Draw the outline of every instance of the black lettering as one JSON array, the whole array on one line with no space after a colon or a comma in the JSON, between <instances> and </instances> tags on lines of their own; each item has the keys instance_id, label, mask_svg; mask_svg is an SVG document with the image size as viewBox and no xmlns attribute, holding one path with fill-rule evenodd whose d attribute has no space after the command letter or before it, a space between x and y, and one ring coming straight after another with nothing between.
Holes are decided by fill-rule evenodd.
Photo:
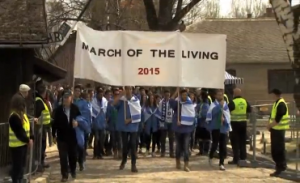
<instances>
[{"instance_id":1,"label":"black lettering","mask_svg":"<svg viewBox=\"0 0 300 183\"><path fill-rule=\"evenodd\" d=\"M197 51L187 51L192 53L191 54L191 55L193 59L198 58L196 57L202 53L200 51L200 53Z\"/></svg>"},{"instance_id":2,"label":"black lettering","mask_svg":"<svg viewBox=\"0 0 300 183\"><path fill-rule=\"evenodd\" d=\"M151 49L150 51L152 52L152 57L156 57L156 52L159 50L155 49Z\"/></svg>"},{"instance_id":3,"label":"black lettering","mask_svg":"<svg viewBox=\"0 0 300 183\"><path fill-rule=\"evenodd\" d=\"M117 50L115 50L115 56L118 57L116 56L121 57L121 49Z\"/></svg>"},{"instance_id":4,"label":"black lettering","mask_svg":"<svg viewBox=\"0 0 300 183\"><path fill-rule=\"evenodd\" d=\"M175 58L175 50L169 50L168 53L168 58Z\"/></svg>"},{"instance_id":5,"label":"black lettering","mask_svg":"<svg viewBox=\"0 0 300 183\"><path fill-rule=\"evenodd\" d=\"M186 57L185 52L186 51L182 50L182 58L187 58L187 55Z\"/></svg>"},{"instance_id":6,"label":"black lettering","mask_svg":"<svg viewBox=\"0 0 300 183\"><path fill-rule=\"evenodd\" d=\"M111 49L108 49L107 52L107 56L110 57L114 57L115 55L115 50Z\"/></svg>"},{"instance_id":7,"label":"black lettering","mask_svg":"<svg viewBox=\"0 0 300 183\"><path fill-rule=\"evenodd\" d=\"M128 50L127 51L127 55L130 57L134 57L136 53L134 49L130 49Z\"/></svg>"},{"instance_id":8,"label":"black lettering","mask_svg":"<svg viewBox=\"0 0 300 183\"><path fill-rule=\"evenodd\" d=\"M136 55L138 58L140 54L141 55L143 50L141 49L137 49L136 51Z\"/></svg>"},{"instance_id":9,"label":"black lettering","mask_svg":"<svg viewBox=\"0 0 300 183\"><path fill-rule=\"evenodd\" d=\"M82 43L82 49L87 50L89 50L89 46L83 42Z\"/></svg>"},{"instance_id":10,"label":"black lettering","mask_svg":"<svg viewBox=\"0 0 300 183\"><path fill-rule=\"evenodd\" d=\"M209 59L210 57L209 58L210 54L209 52L202 52L202 56L201 59Z\"/></svg>"},{"instance_id":11,"label":"black lettering","mask_svg":"<svg viewBox=\"0 0 300 183\"><path fill-rule=\"evenodd\" d=\"M90 53L94 53L92 54L97 55L94 47L93 46L90 50Z\"/></svg>"},{"instance_id":12,"label":"black lettering","mask_svg":"<svg viewBox=\"0 0 300 183\"><path fill-rule=\"evenodd\" d=\"M159 51L158 54L158 55L160 58L163 57L165 58L167 55L167 50L157 50Z\"/></svg>"},{"instance_id":13,"label":"black lettering","mask_svg":"<svg viewBox=\"0 0 300 183\"><path fill-rule=\"evenodd\" d=\"M213 60L218 60L218 53L217 52L213 52L210 54L210 58Z\"/></svg>"},{"instance_id":14,"label":"black lettering","mask_svg":"<svg viewBox=\"0 0 300 183\"><path fill-rule=\"evenodd\" d=\"M105 57L106 56L105 52L106 53L105 49L98 49L98 56L102 56Z\"/></svg>"}]
</instances>

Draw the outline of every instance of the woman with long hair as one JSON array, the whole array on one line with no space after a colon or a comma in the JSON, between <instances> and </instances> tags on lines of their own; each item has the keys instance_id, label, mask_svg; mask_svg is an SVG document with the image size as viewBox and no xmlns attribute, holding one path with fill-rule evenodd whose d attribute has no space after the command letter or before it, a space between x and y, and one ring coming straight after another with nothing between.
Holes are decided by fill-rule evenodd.
<instances>
[{"instance_id":1,"label":"woman with long hair","mask_svg":"<svg viewBox=\"0 0 300 183\"><path fill-rule=\"evenodd\" d=\"M28 146L32 146L33 142L33 136L31 132L30 123L25 111L26 111L26 107L25 100L21 95L17 94L12 97L10 105L9 129L9 146L11 151L12 163L12 170L11 177L13 183L20 183L23 181L23 177L26 164Z\"/></svg>"},{"instance_id":2,"label":"woman with long hair","mask_svg":"<svg viewBox=\"0 0 300 183\"><path fill-rule=\"evenodd\" d=\"M150 95L147 100L145 107L143 108L143 112L146 137L146 155L149 154L150 146L152 140L152 157L156 156L155 155L155 149L157 142L158 138L157 134L158 130L158 126L159 120L157 113L158 115L158 107L156 103L154 95Z\"/></svg>"}]
</instances>

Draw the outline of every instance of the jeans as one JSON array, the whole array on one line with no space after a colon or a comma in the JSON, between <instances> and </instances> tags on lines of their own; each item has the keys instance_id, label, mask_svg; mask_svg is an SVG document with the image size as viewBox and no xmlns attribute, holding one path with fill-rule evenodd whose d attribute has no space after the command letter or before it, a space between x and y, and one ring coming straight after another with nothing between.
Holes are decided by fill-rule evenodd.
<instances>
[{"instance_id":1,"label":"jeans","mask_svg":"<svg viewBox=\"0 0 300 183\"><path fill-rule=\"evenodd\" d=\"M180 159L181 155L183 155L184 161L184 162L188 162L189 160L189 150L190 134L192 133L175 133L176 143L176 159Z\"/></svg>"},{"instance_id":2,"label":"jeans","mask_svg":"<svg viewBox=\"0 0 300 183\"><path fill-rule=\"evenodd\" d=\"M130 149L131 155L131 160L132 166L135 166L136 164L137 154L136 150L137 142L137 132L122 132L122 164L126 164L127 160L127 156Z\"/></svg>"},{"instance_id":3,"label":"jeans","mask_svg":"<svg viewBox=\"0 0 300 183\"><path fill-rule=\"evenodd\" d=\"M164 154L165 154L166 150L166 141L167 135L169 140L170 156L174 154L174 132L172 130L172 124L167 124L167 129L163 130L160 130L161 134L160 135L161 149L161 153Z\"/></svg>"},{"instance_id":4,"label":"jeans","mask_svg":"<svg viewBox=\"0 0 300 183\"><path fill-rule=\"evenodd\" d=\"M67 142L57 140L57 145L59 153L60 162L61 170L61 174L63 178L68 178L69 169L69 167L72 174L76 174L77 155L78 150L76 144L71 144Z\"/></svg>"},{"instance_id":5,"label":"jeans","mask_svg":"<svg viewBox=\"0 0 300 183\"><path fill-rule=\"evenodd\" d=\"M209 154L209 158L212 159L219 145L219 165L224 165L225 154L227 154L227 134L220 133L220 130L212 130L211 134L212 138L212 144L211 149Z\"/></svg>"},{"instance_id":6,"label":"jeans","mask_svg":"<svg viewBox=\"0 0 300 183\"><path fill-rule=\"evenodd\" d=\"M105 154L103 154L104 148L105 134L105 130L94 130L94 137L95 135L94 144L94 157L101 157Z\"/></svg>"},{"instance_id":7,"label":"jeans","mask_svg":"<svg viewBox=\"0 0 300 183\"><path fill-rule=\"evenodd\" d=\"M27 156L27 152L28 146L26 145L23 146L10 148L11 152L12 163L12 167L11 176L13 183L18 183L22 181L20 180L23 180L24 171L25 169Z\"/></svg>"}]
</instances>

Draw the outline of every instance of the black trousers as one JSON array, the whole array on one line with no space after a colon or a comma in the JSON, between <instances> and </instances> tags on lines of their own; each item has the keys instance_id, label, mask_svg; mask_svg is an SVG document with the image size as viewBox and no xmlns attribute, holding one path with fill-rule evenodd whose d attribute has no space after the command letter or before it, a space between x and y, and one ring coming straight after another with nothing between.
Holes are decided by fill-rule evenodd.
<instances>
[{"instance_id":1,"label":"black trousers","mask_svg":"<svg viewBox=\"0 0 300 183\"><path fill-rule=\"evenodd\" d=\"M212 140L212 144L211 149L209 154L209 158L212 159L219 145L219 165L224 165L225 154L227 154L227 146L226 148L227 140L227 134L220 133L220 130L212 130L211 133Z\"/></svg>"},{"instance_id":2,"label":"black trousers","mask_svg":"<svg viewBox=\"0 0 300 183\"><path fill-rule=\"evenodd\" d=\"M152 151L150 152L155 152L155 149L159 138L158 134L158 130L157 132L152 132L152 128L150 131L150 134L147 134L146 143L146 150L149 151L150 149L150 145L152 140Z\"/></svg>"},{"instance_id":3,"label":"black trousers","mask_svg":"<svg viewBox=\"0 0 300 183\"><path fill-rule=\"evenodd\" d=\"M157 148L160 152L161 146L160 140L156 140L156 141ZM157 138L155 139L160 139L161 135L161 131L158 130L156 133Z\"/></svg>"},{"instance_id":4,"label":"black trousers","mask_svg":"<svg viewBox=\"0 0 300 183\"><path fill-rule=\"evenodd\" d=\"M26 145L23 146L10 148L11 152L12 163L12 167L11 176L13 183L21 183L21 181L23 178L25 167L26 166L27 152L28 146Z\"/></svg>"},{"instance_id":5,"label":"black trousers","mask_svg":"<svg viewBox=\"0 0 300 183\"><path fill-rule=\"evenodd\" d=\"M232 148L233 154L233 161L237 163L240 160L246 160L247 156L246 148L247 132L247 122L238 122L232 121L231 124L232 128L232 132L230 132L230 140Z\"/></svg>"},{"instance_id":6,"label":"black trousers","mask_svg":"<svg viewBox=\"0 0 300 183\"><path fill-rule=\"evenodd\" d=\"M121 151L122 147L122 137L121 132L117 131L111 131L110 134L111 135L112 147L114 152L117 151Z\"/></svg>"},{"instance_id":7,"label":"black trousers","mask_svg":"<svg viewBox=\"0 0 300 183\"><path fill-rule=\"evenodd\" d=\"M93 139L94 139L94 135L95 133L93 129L92 129L90 134L89 135L89 142L88 140L89 145L92 145Z\"/></svg>"},{"instance_id":8,"label":"black trousers","mask_svg":"<svg viewBox=\"0 0 300 183\"><path fill-rule=\"evenodd\" d=\"M195 142L195 130L193 130L190 135L190 150L192 150L194 146Z\"/></svg>"},{"instance_id":9,"label":"black trousers","mask_svg":"<svg viewBox=\"0 0 300 183\"><path fill-rule=\"evenodd\" d=\"M272 129L270 130L271 140L271 150L272 158L276 165L276 170L281 171L282 171L286 170L287 166L286 160L285 143L285 130L276 130Z\"/></svg>"},{"instance_id":10,"label":"black trousers","mask_svg":"<svg viewBox=\"0 0 300 183\"><path fill-rule=\"evenodd\" d=\"M69 169L69 167L72 174L76 174L77 155L78 151L77 145L73 143L57 140L57 145L59 153L60 163L61 169L61 173L62 177L67 178L68 178Z\"/></svg>"},{"instance_id":11,"label":"black trousers","mask_svg":"<svg viewBox=\"0 0 300 183\"><path fill-rule=\"evenodd\" d=\"M126 164L127 160L127 156L130 149L131 155L131 163L134 167L136 164L137 154L136 150L137 144L137 132L122 132L122 144L123 148L122 149L122 164Z\"/></svg>"},{"instance_id":12,"label":"black trousers","mask_svg":"<svg viewBox=\"0 0 300 183\"><path fill-rule=\"evenodd\" d=\"M195 135L199 140L199 151L201 154L205 154L209 152L210 146L211 135L209 131L205 128L200 126L197 126L196 131L196 135Z\"/></svg>"},{"instance_id":13,"label":"black trousers","mask_svg":"<svg viewBox=\"0 0 300 183\"><path fill-rule=\"evenodd\" d=\"M95 135L94 144L94 157L102 157L104 154L104 148L105 134L105 130L94 130L94 137Z\"/></svg>"},{"instance_id":14,"label":"black trousers","mask_svg":"<svg viewBox=\"0 0 300 183\"><path fill-rule=\"evenodd\" d=\"M174 133L172 129L172 124L167 124L167 129L165 130L160 130L160 136L161 148L161 152L163 155L166 151L166 139L168 136L169 142L169 144L170 156L174 154Z\"/></svg>"}]
</instances>

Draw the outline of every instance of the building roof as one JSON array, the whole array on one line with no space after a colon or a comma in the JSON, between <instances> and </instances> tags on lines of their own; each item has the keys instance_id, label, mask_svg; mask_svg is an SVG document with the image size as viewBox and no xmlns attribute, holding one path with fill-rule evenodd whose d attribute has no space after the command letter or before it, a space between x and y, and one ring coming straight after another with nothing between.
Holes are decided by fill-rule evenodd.
<instances>
[{"instance_id":1,"label":"building roof","mask_svg":"<svg viewBox=\"0 0 300 183\"><path fill-rule=\"evenodd\" d=\"M250 19L244 18L246 19L206 19L194 24L187 27L186 32L204 33L227 34L227 63L268 63L275 62L280 63L289 61L284 42L280 31L275 18L264 18Z\"/></svg>"},{"instance_id":2,"label":"building roof","mask_svg":"<svg viewBox=\"0 0 300 183\"><path fill-rule=\"evenodd\" d=\"M6 43L10 44L15 43L20 43L24 44L29 43L41 43L39 42L46 43L47 41L47 29L45 7L45 0L0 0L0 43Z\"/></svg>"}]
</instances>

